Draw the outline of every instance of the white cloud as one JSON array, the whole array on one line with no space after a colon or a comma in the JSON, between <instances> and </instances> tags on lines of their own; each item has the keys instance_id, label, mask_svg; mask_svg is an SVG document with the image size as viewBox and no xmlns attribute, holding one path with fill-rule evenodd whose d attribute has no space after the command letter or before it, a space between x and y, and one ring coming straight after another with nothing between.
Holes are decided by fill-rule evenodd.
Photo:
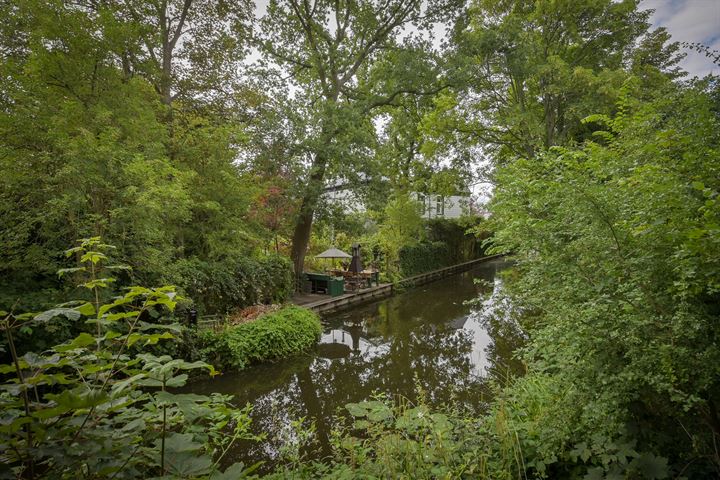
<instances>
[{"instance_id":1,"label":"white cloud","mask_svg":"<svg viewBox=\"0 0 720 480\"><path fill-rule=\"evenodd\" d=\"M645 0L640 5L640 9L651 9L656 10L650 19L655 27L665 27L676 42L697 42L716 50L720 50L720 0ZM686 50L688 55L681 63L682 67L692 75L703 76L710 73L720 74L720 69L701 53Z\"/></svg>"}]
</instances>

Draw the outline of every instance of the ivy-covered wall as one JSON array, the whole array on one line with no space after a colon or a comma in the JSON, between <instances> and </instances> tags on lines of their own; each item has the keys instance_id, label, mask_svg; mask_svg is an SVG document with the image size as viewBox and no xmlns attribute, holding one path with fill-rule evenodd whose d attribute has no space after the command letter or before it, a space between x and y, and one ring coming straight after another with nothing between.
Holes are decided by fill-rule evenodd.
<instances>
[{"instance_id":1,"label":"ivy-covered wall","mask_svg":"<svg viewBox=\"0 0 720 480\"><path fill-rule=\"evenodd\" d=\"M401 248L399 257L402 276L406 277L441 268L450 264L451 255L448 246L445 242L424 242Z\"/></svg>"},{"instance_id":2,"label":"ivy-covered wall","mask_svg":"<svg viewBox=\"0 0 720 480\"><path fill-rule=\"evenodd\" d=\"M429 242L443 242L447 245L449 260L452 264L459 263L477 258L485 254L482 245L483 240L487 237L482 230L481 226L483 221L481 218L447 219L429 219L427 227Z\"/></svg>"}]
</instances>

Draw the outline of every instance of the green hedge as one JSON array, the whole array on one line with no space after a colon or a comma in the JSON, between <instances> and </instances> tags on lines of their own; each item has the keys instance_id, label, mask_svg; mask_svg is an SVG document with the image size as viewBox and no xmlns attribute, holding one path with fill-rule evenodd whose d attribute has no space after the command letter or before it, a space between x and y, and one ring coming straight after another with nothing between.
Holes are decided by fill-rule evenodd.
<instances>
[{"instance_id":1,"label":"green hedge","mask_svg":"<svg viewBox=\"0 0 720 480\"><path fill-rule=\"evenodd\" d=\"M428 241L433 242L442 242L446 244L448 249L449 261L448 265L453 264L460 263L478 258L484 254L482 243L488 232L483 231L483 220L480 218L473 218L469 217L460 219L444 219L440 218L428 220L427 225L428 237Z\"/></svg>"},{"instance_id":2,"label":"green hedge","mask_svg":"<svg viewBox=\"0 0 720 480\"><path fill-rule=\"evenodd\" d=\"M203 360L221 370L242 369L251 364L288 357L305 351L313 347L322 331L319 316L310 310L296 306L287 306L275 312L268 313L251 322L230 327L221 332L204 331L198 333L199 353Z\"/></svg>"},{"instance_id":3,"label":"green hedge","mask_svg":"<svg viewBox=\"0 0 720 480\"><path fill-rule=\"evenodd\" d=\"M449 250L448 245L444 242L425 242L401 248L399 253L400 267L403 277L408 277L447 266L452 263L452 256Z\"/></svg>"},{"instance_id":4,"label":"green hedge","mask_svg":"<svg viewBox=\"0 0 720 480\"><path fill-rule=\"evenodd\" d=\"M222 314L234 309L262 303L277 303L285 301L291 294L294 287L291 262L286 258L278 256L270 256L262 259L246 258L221 262L206 262L195 258L182 260L172 266L172 273L165 281L179 287L184 295L193 300L200 314Z\"/></svg>"},{"instance_id":5,"label":"green hedge","mask_svg":"<svg viewBox=\"0 0 720 480\"><path fill-rule=\"evenodd\" d=\"M418 244L401 248L399 254L400 268L403 277L408 277L478 258L484 255L483 240L488 235L479 228L483 220L467 218L462 221L453 219L432 219L427 222L428 239Z\"/></svg>"}]
</instances>

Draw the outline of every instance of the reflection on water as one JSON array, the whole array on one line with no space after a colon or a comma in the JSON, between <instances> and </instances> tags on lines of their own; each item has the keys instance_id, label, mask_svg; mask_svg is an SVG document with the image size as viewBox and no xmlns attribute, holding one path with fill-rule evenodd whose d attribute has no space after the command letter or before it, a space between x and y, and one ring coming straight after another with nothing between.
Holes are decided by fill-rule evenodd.
<instances>
[{"instance_id":1,"label":"reflection on water","mask_svg":"<svg viewBox=\"0 0 720 480\"><path fill-rule=\"evenodd\" d=\"M238 445L231 460L252 463L263 459L270 467L286 441L291 420L303 417L315 423L317 447L311 456L320 457L327 453L332 418L346 403L363 400L378 392L415 399L418 388L425 392L426 400L434 405L453 402L453 407L479 411L489 399L484 384L488 375L520 369L518 362L510 357L522 337L508 316L511 311L501 295L502 281L496 273L508 265L501 259L482 264L476 269L417 288L381 301L354 308L350 311L324 318L326 328L315 351L308 355L272 364L261 365L238 373L227 373L215 379L195 383L190 387L197 393L221 392L234 395L237 405L252 403L254 430L269 435L265 442ZM488 296L482 304L468 305L467 301L479 298L482 294ZM485 286L475 282L475 278L486 280Z\"/></svg>"}]
</instances>

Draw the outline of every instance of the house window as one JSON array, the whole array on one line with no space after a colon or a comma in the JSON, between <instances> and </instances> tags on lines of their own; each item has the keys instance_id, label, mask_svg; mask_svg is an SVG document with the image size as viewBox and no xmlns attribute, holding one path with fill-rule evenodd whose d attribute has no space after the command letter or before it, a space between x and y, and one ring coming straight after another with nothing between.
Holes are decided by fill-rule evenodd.
<instances>
[{"instance_id":1,"label":"house window","mask_svg":"<svg viewBox=\"0 0 720 480\"><path fill-rule=\"evenodd\" d=\"M424 215L426 212L426 204L424 195L418 193L417 196L417 200L421 205L420 211L420 215Z\"/></svg>"},{"instance_id":2,"label":"house window","mask_svg":"<svg viewBox=\"0 0 720 480\"><path fill-rule=\"evenodd\" d=\"M442 196L438 196L436 202L436 216L444 216L444 200Z\"/></svg>"}]
</instances>

